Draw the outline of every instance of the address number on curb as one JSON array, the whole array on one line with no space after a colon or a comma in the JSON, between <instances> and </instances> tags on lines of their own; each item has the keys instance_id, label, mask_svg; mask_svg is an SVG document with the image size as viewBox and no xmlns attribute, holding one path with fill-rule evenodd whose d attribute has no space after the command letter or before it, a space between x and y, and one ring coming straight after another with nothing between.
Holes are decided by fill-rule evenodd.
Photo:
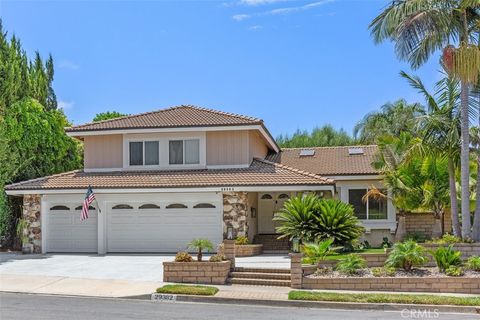
<instances>
[{"instance_id":1,"label":"address number on curb","mask_svg":"<svg viewBox=\"0 0 480 320\"><path fill-rule=\"evenodd\" d=\"M177 295L167 294L152 293L151 299L152 301L167 302L175 302L177 299Z\"/></svg>"}]
</instances>

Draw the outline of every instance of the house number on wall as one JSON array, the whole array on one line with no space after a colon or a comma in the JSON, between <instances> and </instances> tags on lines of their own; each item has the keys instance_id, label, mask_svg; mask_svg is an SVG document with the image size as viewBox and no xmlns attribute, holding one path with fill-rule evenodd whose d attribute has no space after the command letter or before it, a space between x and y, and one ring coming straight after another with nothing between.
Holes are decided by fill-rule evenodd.
<instances>
[{"instance_id":1,"label":"house number on wall","mask_svg":"<svg viewBox=\"0 0 480 320\"><path fill-rule=\"evenodd\" d=\"M235 191L235 188L233 187L222 187L221 190L222 192Z\"/></svg>"}]
</instances>

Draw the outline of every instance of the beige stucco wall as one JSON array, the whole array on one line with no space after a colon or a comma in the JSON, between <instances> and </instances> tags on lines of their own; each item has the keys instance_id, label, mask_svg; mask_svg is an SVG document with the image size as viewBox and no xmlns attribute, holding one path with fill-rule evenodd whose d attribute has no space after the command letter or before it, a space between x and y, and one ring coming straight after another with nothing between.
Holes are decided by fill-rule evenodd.
<instances>
[{"instance_id":1,"label":"beige stucco wall","mask_svg":"<svg viewBox=\"0 0 480 320\"><path fill-rule=\"evenodd\" d=\"M257 158L261 158L261 159L265 158L268 152L268 148L263 139L260 135L258 131L254 131L253 130L249 131L249 151L250 159Z\"/></svg>"},{"instance_id":2,"label":"beige stucco wall","mask_svg":"<svg viewBox=\"0 0 480 320\"><path fill-rule=\"evenodd\" d=\"M84 167L87 168L121 168L123 165L123 157L122 150L123 140L122 135L106 135L102 136L86 136L84 139Z\"/></svg>"},{"instance_id":3,"label":"beige stucco wall","mask_svg":"<svg viewBox=\"0 0 480 320\"><path fill-rule=\"evenodd\" d=\"M249 158L249 134L247 130L239 130L237 131L212 131L206 133L206 149L207 165L241 165L248 164L252 161Z\"/></svg>"}]
</instances>

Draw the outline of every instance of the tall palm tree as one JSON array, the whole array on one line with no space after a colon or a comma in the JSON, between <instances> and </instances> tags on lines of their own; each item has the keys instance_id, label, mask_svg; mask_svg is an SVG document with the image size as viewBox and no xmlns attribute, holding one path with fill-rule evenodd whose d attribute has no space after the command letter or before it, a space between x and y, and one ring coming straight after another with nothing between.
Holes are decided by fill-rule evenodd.
<instances>
[{"instance_id":1,"label":"tall palm tree","mask_svg":"<svg viewBox=\"0 0 480 320\"><path fill-rule=\"evenodd\" d=\"M389 39L394 42L397 56L402 60L408 61L413 68L417 68L424 64L436 51L444 49L444 56L448 48L456 55L450 55L450 62L454 61L454 67L449 70L461 80L461 179L462 195L461 199L462 223L462 236L466 238L470 237L471 231L470 223L469 188L469 127L468 106L469 86L480 70L480 64L477 58L471 60L465 52L471 49L470 42L474 39L473 34L480 18L480 5L478 0L395 0L381 13L373 20L370 26L375 42L379 43ZM452 51L451 42L456 43L459 47ZM478 47L476 51L468 51L478 54Z\"/></svg>"},{"instance_id":2,"label":"tall palm tree","mask_svg":"<svg viewBox=\"0 0 480 320\"><path fill-rule=\"evenodd\" d=\"M445 77L436 83L435 89L435 93L431 94L426 88L420 78L409 75L402 71L401 76L406 79L412 87L416 89L424 96L427 106L427 113L417 119L418 130L422 139L419 150L426 155L441 157L446 157L448 164L448 176L450 193L450 204L453 232L455 236L461 236L461 231L458 214L458 207L456 181L456 169L459 160L460 146L460 117L458 109L458 103L460 95L458 80L445 74Z\"/></svg>"},{"instance_id":3,"label":"tall palm tree","mask_svg":"<svg viewBox=\"0 0 480 320\"><path fill-rule=\"evenodd\" d=\"M474 220L472 230L472 238L476 241L480 241L480 127L476 126L471 128L471 138L472 146L476 154L477 162L477 171L476 192L475 211L474 216Z\"/></svg>"},{"instance_id":4,"label":"tall palm tree","mask_svg":"<svg viewBox=\"0 0 480 320\"><path fill-rule=\"evenodd\" d=\"M402 132L414 132L415 120L417 116L424 114L425 111L422 105L417 103L409 104L404 100L402 99L392 103L387 103L383 105L379 111L369 113L359 122L354 126L354 136L359 139L361 143L367 144L371 143L376 144L379 137L386 135L398 136Z\"/></svg>"}]
</instances>

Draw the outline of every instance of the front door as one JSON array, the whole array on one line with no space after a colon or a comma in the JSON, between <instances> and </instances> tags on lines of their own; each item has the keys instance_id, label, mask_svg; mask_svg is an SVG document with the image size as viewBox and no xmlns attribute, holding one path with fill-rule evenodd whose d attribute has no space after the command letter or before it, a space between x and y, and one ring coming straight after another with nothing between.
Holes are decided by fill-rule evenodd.
<instances>
[{"instance_id":1,"label":"front door","mask_svg":"<svg viewBox=\"0 0 480 320\"><path fill-rule=\"evenodd\" d=\"M261 234L273 234L277 233L275 228L279 226L279 223L273 220L275 213L279 212L283 207L284 202L290 198L290 192L271 192L269 193L259 193L258 206L259 207L258 212L258 232Z\"/></svg>"}]
</instances>

